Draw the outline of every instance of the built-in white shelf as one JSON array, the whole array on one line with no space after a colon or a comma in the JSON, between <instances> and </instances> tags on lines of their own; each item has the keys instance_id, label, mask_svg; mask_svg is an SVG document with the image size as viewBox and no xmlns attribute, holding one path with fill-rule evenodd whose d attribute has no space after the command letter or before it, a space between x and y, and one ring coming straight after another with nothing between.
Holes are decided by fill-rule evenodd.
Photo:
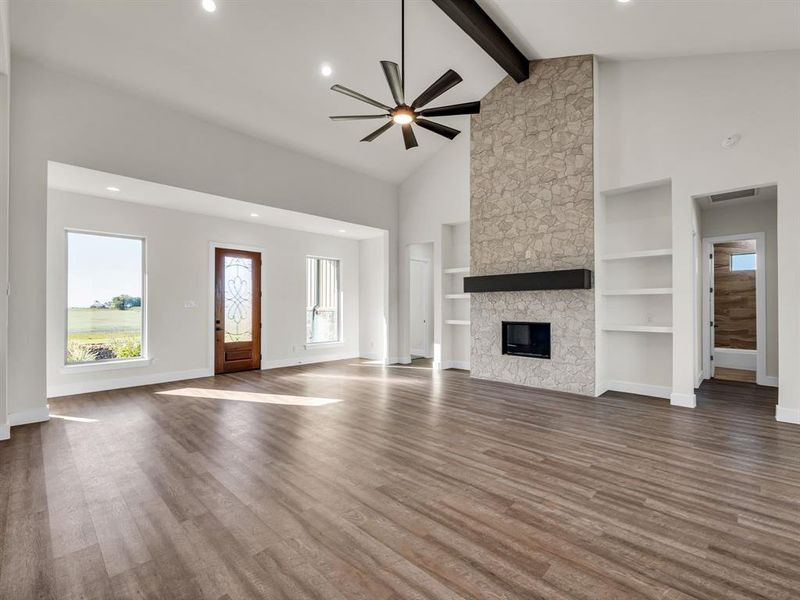
<instances>
[{"instance_id":1,"label":"built-in white shelf","mask_svg":"<svg viewBox=\"0 0 800 600\"><path fill-rule=\"evenodd\" d=\"M630 332L649 333L654 333L671 334L674 329L670 326L635 325L634 325L606 325L601 328L605 331Z\"/></svg>"},{"instance_id":2,"label":"built-in white shelf","mask_svg":"<svg viewBox=\"0 0 800 600\"><path fill-rule=\"evenodd\" d=\"M468 221L443 225L441 241L441 293L445 301L441 302L441 321L443 325L440 338L442 368L456 368L469 369L471 340L470 313L470 294L464 292L463 280L470 275L470 225Z\"/></svg>"},{"instance_id":3,"label":"built-in white shelf","mask_svg":"<svg viewBox=\"0 0 800 600\"><path fill-rule=\"evenodd\" d=\"M672 248L663 248L665 249L660 249L636 251L611 254L604 256L602 260L609 261L655 257L672 256Z\"/></svg>"},{"instance_id":4,"label":"built-in white shelf","mask_svg":"<svg viewBox=\"0 0 800 600\"><path fill-rule=\"evenodd\" d=\"M648 295L669 295L673 293L673 288L636 288L634 289L627 289L607 290L603 291L603 295L610 296L625 296Z\"/></svg>"},{"instance_id":5,"label":"built-in white shelf","mask_svg":"<svg viewBox=\"0 0 800 600\"><path fill-rule=\"evenodd\" d=\"M671 184L670 180L660 180L607 190L598 194L595 207L597 226L595 238L597 260L595 267L598 295L596 303L597 347L597 370L600 391L605 389L664 398L670 398L673 377L672 352L673 348L672 303L674 282L672 276L672 205Z\"/></svg>"}]
</instances>

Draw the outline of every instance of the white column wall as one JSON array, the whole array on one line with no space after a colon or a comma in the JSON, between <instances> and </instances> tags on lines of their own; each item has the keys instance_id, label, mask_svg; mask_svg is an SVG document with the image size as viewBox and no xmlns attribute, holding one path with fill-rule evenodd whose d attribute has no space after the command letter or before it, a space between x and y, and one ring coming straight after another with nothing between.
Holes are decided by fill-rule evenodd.
<instances>
[{"instance_id":1,"label":"white column wall","mask_svg":"<svg viewBox=\"0 0 800 600\"><path fill-rule=\"evenodd\" d=\"M442 315L442 225L470 221L470 140L469 123L466 118L463 126L458 126L462 133L441 150L432 160L401 184L399 200L400 256L399 273L399 333L398 337L399 357L402 362L410 361L408 299L409 295L408 248L409 244L432 242L433 246L434 342L434 361L440 360L444 326Z\"/></svg>"}]
</instances>

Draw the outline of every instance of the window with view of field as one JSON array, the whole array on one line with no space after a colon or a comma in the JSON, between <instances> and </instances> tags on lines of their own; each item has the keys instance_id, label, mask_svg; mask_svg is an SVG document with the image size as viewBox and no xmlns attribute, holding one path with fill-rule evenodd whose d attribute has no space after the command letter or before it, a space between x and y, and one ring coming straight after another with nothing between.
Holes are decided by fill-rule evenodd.
<instances>
[{"instance_id":1,"label":"window with view of field","mask_svg":"<svg viewBox=\"0 0 800 600\"><path fill-rule=\"evenodd\" d=\"M67 329L65 357L66 364L74 364L140 358L142 354L144 324L143 320L144 240L139 238L76 232L69 231L67 235Z\"/></svg>"}]
</instances>

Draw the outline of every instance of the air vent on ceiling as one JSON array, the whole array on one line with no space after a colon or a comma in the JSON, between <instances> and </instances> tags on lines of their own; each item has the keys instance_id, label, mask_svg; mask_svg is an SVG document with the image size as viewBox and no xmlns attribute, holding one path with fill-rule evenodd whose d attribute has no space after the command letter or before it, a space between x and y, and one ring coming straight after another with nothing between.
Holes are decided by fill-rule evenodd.
<instances>
[{"instance_id":1,"label":"air vent on ceiling","mask_svg":"<svg viewBox=\"0 0 800 600\"><path fill-rule=\"evenodd\" d=\"M710 199L712 203L744 198L752 197L756 195L756 189L753 188L747 189L723 193L710 195Z\"/></svg>"}]
</instances>

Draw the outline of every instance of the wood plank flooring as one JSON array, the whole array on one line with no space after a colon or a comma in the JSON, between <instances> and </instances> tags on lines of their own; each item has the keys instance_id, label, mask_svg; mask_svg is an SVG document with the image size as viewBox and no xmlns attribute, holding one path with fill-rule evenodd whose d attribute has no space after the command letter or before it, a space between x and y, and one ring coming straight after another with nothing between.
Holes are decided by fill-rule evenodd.
<instances>
[{"instance_id":1,"label":"wood plank flooring","mask_svg":"<svg viewBox=\"0 0 800 600\"><path fill-rule=\"evenodd\" d=\"M52 400L50 423L14 428L12 440L0 443L0 599L148 598L179 599L287 598L304 600L495 599L797 599L800 588L800 428L774 421L775 391L746 384L713 381L703 386L697 410L672 408L664 401L614 393L595 399L474 380L458 370L436 373L422 366L382 368L361 360L237 374Z\"/></svg>"},{"instance_id":2,"label":"wood plank flooring","mask_svg":"<svg viewBox=\"0 0 800 600\"><path fill-rule=\"evenodd\" d=\"M721 367L715 367L714 379L721 380L734 381L746 383L755 383L757 379L756 371Z\"/></svg>"}]
</instances>

